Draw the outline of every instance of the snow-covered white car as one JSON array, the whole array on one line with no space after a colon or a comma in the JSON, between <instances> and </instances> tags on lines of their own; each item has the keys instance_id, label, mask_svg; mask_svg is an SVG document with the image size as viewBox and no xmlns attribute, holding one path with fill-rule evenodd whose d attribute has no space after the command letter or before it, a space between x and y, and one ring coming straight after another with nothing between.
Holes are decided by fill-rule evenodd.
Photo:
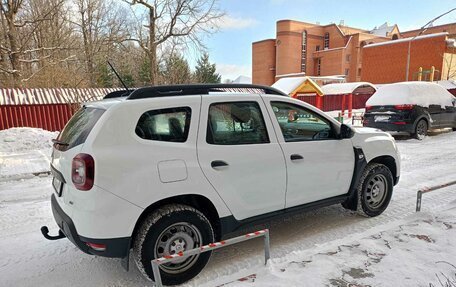
<instances>
[{"instance_id":1,"label":"snow-covered white car","mask_svg":"<svg viewBox=\"0 0 456 287\"><path fill-rule=\"evenodd\" d=\"M436 83L428 82L401 82L382 86L366 103L366 111L364 117L363 126L377 128L386 131L406 132L421 140L426 136L428 129L435 128L451 128L456 131L456 98L444 88Z\"/></svg>"},{"instance_id":2,"label":"snow-covered white car","mask_svg":"<svg viewBox=\"0 0 456 287\"><path fill-rule=\"evenodd\" d=\"M248 226L274 217L340 203L346 208L357 211L364 216L377 216L385 210L391 198L394 185L398 182L400 173L400 160L394 139L389 134L367 128L356 129L341 124L313 106L289 97L270 87L250 85L189 85L140 88L124 96L86 104L75 114L55 141L51 165L54 177L53 184L55 191L51 199L53 213L60 230L58 236L50 236L46 226L41 230L47 239L57 239L66 237L84 252L95 255L122 258L127 268L130 250L139 269L147 277L153 280L151 260L201 246L225 238L241 226ZM210 256L210 252L160 265L163 284L171 285L182 283L196 276L208 262Z\"/></svg>"}]
</instances>

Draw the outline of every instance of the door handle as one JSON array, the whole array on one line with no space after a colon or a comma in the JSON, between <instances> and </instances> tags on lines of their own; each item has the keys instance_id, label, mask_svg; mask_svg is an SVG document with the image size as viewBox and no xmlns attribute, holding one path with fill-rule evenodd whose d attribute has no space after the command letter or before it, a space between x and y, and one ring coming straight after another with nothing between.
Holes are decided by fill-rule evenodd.
<instances>
[{"instance_id":1,"label":"door handle","mask_svg":"<svg viewBox=\"0 0 456 287\"><path fill-rule=\"evenodd\" d=\"M304 159L303 156L302 156L298 154L292 154L290 157L291 160L293 161L298 160L302 160Z\"/></svg>"},{"instance_id":2,"label":"door handle","mask_svg":"<svg viewBox=\"0 0 456 287\"><path fill-rule=\"evenodd\" d=\"M229 164L224 161L220 160L216 160L211 162L211 167L214 168L228 166L228 165Z\"/></svg>"}]
</instances>

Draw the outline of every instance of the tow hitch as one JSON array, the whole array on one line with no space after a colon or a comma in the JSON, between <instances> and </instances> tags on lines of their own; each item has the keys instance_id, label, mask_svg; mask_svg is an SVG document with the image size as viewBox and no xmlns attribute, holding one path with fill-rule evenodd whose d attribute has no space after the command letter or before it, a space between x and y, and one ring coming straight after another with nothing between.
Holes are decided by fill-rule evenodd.
<instances>
[{"instance_id":1,"label":"tow hitch","mask_svg":"<svg viewBox=\"0 0 456 287\"><path fill-rule=\"evenodd\" d=\"M47 226L42 226L41 228L41 232L46 239L51 240L56 240L61 239L66 237L64 233L59 229L59 231L58 235L54 236L50 236L49 234L49 230Z\"/></svg>"}]
</instances>

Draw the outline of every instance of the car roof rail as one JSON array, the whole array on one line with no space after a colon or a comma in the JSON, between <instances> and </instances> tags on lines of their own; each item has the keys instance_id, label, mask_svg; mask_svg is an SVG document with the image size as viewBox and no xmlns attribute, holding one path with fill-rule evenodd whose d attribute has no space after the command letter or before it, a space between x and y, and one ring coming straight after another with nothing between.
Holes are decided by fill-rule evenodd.
<instances>
[{"instance_id":1,"label":"car roof rail","mask_svg":"<svg viewBox=\"0 0 456 287\"><path fill-rule=\"evenodd\" d=\"M111 92L104 96L103 99L109 99L122 97L130 95L134 90L127 90L123 89L125 90L119 90Z\"/></svg>"},{"instance_id":2,"label":"car roof rail","mask_svg":"<svg viewBox=\"0 0 456 287\"><path fill-rule=\"evenodd\" d=\"M227 92L271 94L276 95L287 96L286 94L274 88L268 86L248 84L187 84L185 85L171 85L155 86L140 88L132 92L127 98L129 100L160 97L171 96L203 95L213 92Z\"/></svg>"}]
</instances>

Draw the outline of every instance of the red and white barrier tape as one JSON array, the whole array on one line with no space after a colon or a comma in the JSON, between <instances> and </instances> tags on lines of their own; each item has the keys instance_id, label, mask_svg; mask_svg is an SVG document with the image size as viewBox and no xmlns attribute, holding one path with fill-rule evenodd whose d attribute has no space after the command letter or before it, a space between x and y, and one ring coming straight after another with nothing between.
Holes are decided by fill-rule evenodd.
<instances>
[{"instance_id":1,"label":"red and white barrier tape","mask_svg":"<svg viewBox=\"0 0 456 287\"><path fill-rule=\"evenodd\" d=\"M186 253L182 251L178 252L178 253L170 255L166 255L162 257L155 259L154 261L158 263L159 262L165 261L169 259L185 256L187 254ZM226 244L226 241L221 241L219 242L211 243L200 247L200 251L205 251L218 247L222 246ZM263 229L265 230L262 230L246 234L245 237L248 238L262 234L268 232L268 229Z\"/></svg>"}]
</instances>

